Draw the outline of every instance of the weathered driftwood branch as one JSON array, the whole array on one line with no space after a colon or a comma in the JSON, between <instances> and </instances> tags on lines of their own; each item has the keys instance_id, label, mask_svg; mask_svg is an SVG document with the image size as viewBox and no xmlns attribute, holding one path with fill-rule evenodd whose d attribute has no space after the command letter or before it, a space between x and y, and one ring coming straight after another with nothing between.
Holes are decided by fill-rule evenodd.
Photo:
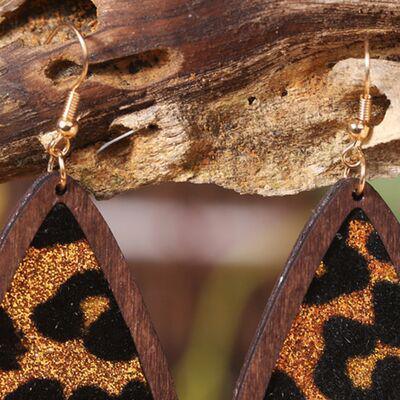
<instances>
[{"instance_id":1,"label":"weathered driftwood branch","mask_svg":"<svg viewBox=\"0 0 400 400\"><path fill-rule=\"evenodd\" d=\"M393 176L400 173L400 66L397 62L400 55L400 4L396 1L349 0L335 3L327 0L294 1L260 0L201 0L113 0L67 0L56 2L49 0L0 0L0 175L3 180L44 169L45 159L41 143L53 129L63 103L66 87L79 72L79 47L61 35L57 44L39 46L60 18L72 21L86 34L91 55L90 77L83 86L80 119L81 130L74 144L75 150L68 163L71 174L99 196L104 197L142 185L166 181L212 182L238 191L268 195L292 193L331 183L341 174L339 155L347 141L345 127L356 111L359 89L362 82L362 39L369 34L373 57L372 72L375 100L374 116L377 126L367 152L370 176ZM133 135L97 155L97 149L107 141L129 130L134 130Z\"/></svg>"}]
</instances>

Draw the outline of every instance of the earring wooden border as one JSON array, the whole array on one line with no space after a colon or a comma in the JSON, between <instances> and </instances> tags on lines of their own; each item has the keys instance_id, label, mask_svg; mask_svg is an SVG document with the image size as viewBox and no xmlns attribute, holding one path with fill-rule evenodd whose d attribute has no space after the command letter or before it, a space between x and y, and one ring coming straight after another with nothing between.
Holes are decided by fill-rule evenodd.
<instances>
[{"instance_id":1,"label":"earring wooden border","mask_svg":"<svg viewBox=\"0 0 400 400\"><path fill-rule=\"evenodd\" d=\"M13 277L19 264L43 221L52 208L58 203L64 203L74 215L82 229L109 283L126 323L130 330L136 345L142 367L154 399L159 400L176 400L177 397L164 353L153 327L142 297L131 272L107 224L86 192L72 179L68 177L67 190L64 195L56 195L55 188L59 181L58 172L41 176L32 186L22 199L12 217L0 235L0 302L10 286Z\"/></svg>"},{"instance_id":2,"label":"earring wooden border","mask_svg":"<svg viewBox=\"0 0 400 400\"><path fill-rule=\"evenodd\" d=\"M357 200L352 196L358 180L350 179L338 181L327 194L316 209L300 236L288 260L283 272L272 293L263 314L251 347L248 353L234 392L234 400L263 400L280 351L319 264L345 219L353 209L359 208L363 210L379 234L392 261L396 268L398 274L400 274L400 224L381 196L367 183L362 199Z\"/></svg>"}]
</instances>

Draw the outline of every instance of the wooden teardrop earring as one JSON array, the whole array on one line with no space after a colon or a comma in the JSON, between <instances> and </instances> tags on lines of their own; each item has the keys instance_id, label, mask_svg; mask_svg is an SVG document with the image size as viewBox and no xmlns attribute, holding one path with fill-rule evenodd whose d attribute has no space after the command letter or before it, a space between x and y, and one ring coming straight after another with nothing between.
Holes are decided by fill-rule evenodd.
<instances>
[{"instance_id":1,"label":"wooden teardrop earring","mask_svg":"<svg viewBox=\"0 0 400 400\"><path fill-rule=\"evenodd\" d=\"M83 52L83 72L69 94L63 114L47 150L50 155L49 171L58 163L59 171L46 174L39 178L24 197L0 238L0 398L5 400L44 399L59 400L120 399L151 400L175 400L176 396L165 358L139 291L118 246L107 225L86 192L66 174L64 159L70 150L70 140L79 132L75 116L79 101L78 89L85 79L88 71L88 54L85 40L73 25L60 25L50 37L48 43L61 28L68 27L76 34Z\"/></svg>"},{"instance_id":2,"label":"wooden teardrop earring","mask_svg":"<svg viewBox=\"0 0 400 400\"><path fill-rule=\"evenodd\" d=\"M294 400L342 400L346 399L369 400L400 399L400 286L399 282L400 248L400 225L386 204L373 188L365 182L366 165L362 145L370 131L369 121L371 106L368 41L366 47L366 67L365 90L360 101L360 113L356 122L350 126L350 136L354 142L342 153L346 176L333 187L319 205L302 233L270 298L240 376L234 395L235 400L289 399ZM349 178L351 171L358 172L358 179Z\"/></svg>"}]
</instances>

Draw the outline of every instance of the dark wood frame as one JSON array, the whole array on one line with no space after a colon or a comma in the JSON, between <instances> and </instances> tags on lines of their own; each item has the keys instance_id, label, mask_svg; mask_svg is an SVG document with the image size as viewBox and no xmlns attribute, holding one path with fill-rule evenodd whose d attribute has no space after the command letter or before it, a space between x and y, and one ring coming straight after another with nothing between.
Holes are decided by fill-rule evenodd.
<instances>
[{"instance_id":1,"label":"dark wood frame","mask_svg":"<svg viewBox=\"0 0 400 400\"><path fill-rule=\"evenodd\" d=\"M143 370L155 400L176 400L177 398L173 383L163 351L151 322L141 294L134 280L131 272L108 226L87 193L76 182L69 178L66 194L57 195L55 189L60 177L56 173L41 176L32 186L21 201L12 217L0 236L0 300L3 298L10 285L17 268L42 222L54 205L58 203L63 203L70 209L80 225L97 259L105 274L126 322L132 334L138 351Z\"/></svg>"},{"instance_id":2,"label":"dark wood frame","mask_svg":"<svg viewBox=\"0 0 400 400\"><path fill-rule=\"evenodd\" d=\"M395 216L381 197L370 185L366 185L364 197L358 200L353 197L353 192L356 182L352 179L338 181L327 194L316 209L300 236L290 256L283 272L273 291L265 309L252 345L247 356L235 389L234 400L260 400L264 399L267 386L281 349L292 324L320 262L343 222L353 209L359 208L364 211L379 234L396 269L400 274L400 225Z\"/></svg>"}]
</instances>

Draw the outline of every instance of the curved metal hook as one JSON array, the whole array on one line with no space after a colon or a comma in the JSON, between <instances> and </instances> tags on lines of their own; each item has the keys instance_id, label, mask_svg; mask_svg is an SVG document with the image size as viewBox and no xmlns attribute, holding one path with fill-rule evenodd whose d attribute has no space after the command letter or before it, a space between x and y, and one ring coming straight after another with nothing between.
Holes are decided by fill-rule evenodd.
<instances>
[{"instance_id":1,"label":"curved metal hook","mask_svg":"<svg viewBox=\"0 0 400 400\"><path fill-rule=\"evenodd\" d=\"M60 30L66 27L73 31L77 37L82 50L83 57L82 72L70 91L67 97L63 113L57 124L56 136L46 149L50 155L48 167L49 171L53 170L56 160L58 160L60 175L59 189L63 191L66 189L67 177L64 158L69 152L71 145L70 141L75 137L78 132L78 124L76 120L76 115L78 108L80 96L77 90L87 77L89 65L88 49L85 40L77 28L73 25L69 23L60 23L51 33L44 44L50 44L53 39Z\"/></svg>"},{"instance_id":2,"label":"curved metal hook","mask_svg":"<svg viewBox=\"0 0 400 400\"><path fill-rule=\"evenodd\" d=\"M76 91L86 78L88 74L89 64L88 49L85 40L77 28L73 25L69 23L62 23L56 27L51 33L47 39L44 44L50 44L51 42L59 31L64 28L68 28L74 32L78 40L82 50L83 58L82 68L83 68L81 75L73 86L72 91Z\"/></svg>"},{"instance_id":3,"label":"curved metal hook","mask_svg":"<svg viewBox=\"0 0 400 400\"><path fill-rule=\"evenodd\" d=\"M370 71L370 49L368 36L365 40L365 78L364 82L365 86L364 87L364 97L367 98L370 96L370 88L371 84Z\"/></svg>"}]
</instances>

